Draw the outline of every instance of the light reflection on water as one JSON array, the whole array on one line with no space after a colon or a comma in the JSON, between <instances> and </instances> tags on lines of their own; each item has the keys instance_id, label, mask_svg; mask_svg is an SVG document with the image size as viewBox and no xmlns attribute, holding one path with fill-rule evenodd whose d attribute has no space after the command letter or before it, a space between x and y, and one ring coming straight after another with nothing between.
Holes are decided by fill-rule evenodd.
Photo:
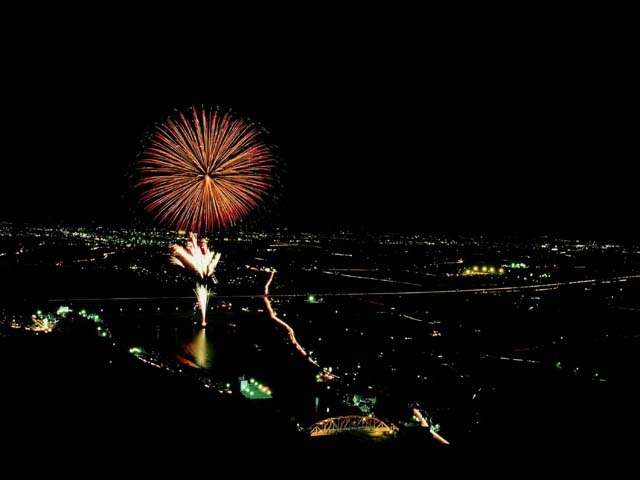
<instances>
[{"instance_id":1,"label":"light reflection on water","mask_svg":"<svg viewBox=\"0 0 640 480\"><path fill-rule=\"evenodd\" d=\"M163 312L152 315L131 316L127 315L117 316L109 321L114 337L130 347L138 347L155 354L165 363L170 365L176 362L184 366L199 370L198 375L208 375L224 381L235 379L243 374L263 376L265 371L279 371L275 368L271 368L271 358L265 356L263 352L270 352L282 348L279 341L281 337L276 337L276 344L272 343L274 338L268 334L274 331L273 323L268 321L263 315L253 315L246 313L217 312L210 317L208 324L205 328L200 327L200 313L189 308L188 312L167 313Z\"/></svg>"},{"instance_id":2,"label":"light reflection on water","mask_svg":"<svg viewBox=\"0 0 640 480\"><path fill-rule=\"evenodd\" d=\"M117 338L124 343L158 355L166 363L177 361L183 365L199 369L208 370L220 367L220 347L225 341L226 332L224 328L215 328L212 323L205 328L201 327L199 315L187 314L164 315L158 314L151 317L133 317L125 316L112 320L111 324L112 330Z\"/></svg>"},{"instance_id":3,"label":"light reflection on water","mask_svg":"<svg viewBox=\"0 0 640 480\"><path fill-rule=\"evenodd\" d=\"M193 359L198 366L202 368L211 368L214 360L214 346L212 341L207 337L207 328L199 328L195 331L191 340L184 343L183 348L184 353Z\"/></svg>"}]
</instances>

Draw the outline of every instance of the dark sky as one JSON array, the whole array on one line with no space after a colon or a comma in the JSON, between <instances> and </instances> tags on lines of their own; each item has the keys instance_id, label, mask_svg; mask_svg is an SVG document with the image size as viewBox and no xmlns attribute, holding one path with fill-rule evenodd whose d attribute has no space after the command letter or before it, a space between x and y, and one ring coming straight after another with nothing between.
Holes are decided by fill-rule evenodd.
<instances>
[{"instance_id":1,"label":"dark sky","mask_svg":"<svg viewBox=\"0 0 640 480\"><path fill-rule=\"evenodd\" d=\"M638 156L632 119L638 114L633 70L622 39L545 30L475 31L468 35L452 31L439 36L409 29L394 31L373 28L362 31L326 26L268 35L236 43L223 35L180 43L168 32L122 41L91 33L91 27L76 35L63 31L40 43L10 53L5 62L4 173L0 220L137 223L136 202L127 175L139 152L146 132L176 109L199 105L229 109L262 125L281 160L282 184L276 200L253 221L307 228L338 228L451 232L557 233L598 236L632 236L636 221L638 177L633 173Z\"/></svg>"}]
</instances>

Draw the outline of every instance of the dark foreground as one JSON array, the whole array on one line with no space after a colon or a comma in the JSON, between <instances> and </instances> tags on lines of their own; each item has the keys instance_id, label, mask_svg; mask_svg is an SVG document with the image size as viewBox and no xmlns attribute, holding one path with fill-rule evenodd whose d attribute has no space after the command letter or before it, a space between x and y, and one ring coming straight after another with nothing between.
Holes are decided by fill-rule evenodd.
<instances>
[{"instance_id":1,"label":"dark foreground","mask_svg":"<svg viewBox=\"0 0 640 480\"><path fill-rule=\"evenodd\" d=\"M561 377L536 378L516 371L505 384L488 398L492 405L482 414L483 427L469 434L468 441L447 447L424 442L424 430L414 429L393 441L375 442L355 437L310 438L291 427L285 414L267 403L218 396L181 378L147 366L99 340L78 339L71 335L9 335L0 338L0 373L2 381L3 452L28 464L30 458L56 458L60 463L82 458L95 462L133 462L139 465L168 461L176 463L200 460L208 464L235 458L271 458L279 468L287 468L292 459L322 459L356 465L364 462L437 457L442 458L454 449L471 447L499 451L515 449L527 453L532 447L548 450L625 445L637 432L638 394L631 388L613 384L595 385Z\"/></svg>"}]
</instances>

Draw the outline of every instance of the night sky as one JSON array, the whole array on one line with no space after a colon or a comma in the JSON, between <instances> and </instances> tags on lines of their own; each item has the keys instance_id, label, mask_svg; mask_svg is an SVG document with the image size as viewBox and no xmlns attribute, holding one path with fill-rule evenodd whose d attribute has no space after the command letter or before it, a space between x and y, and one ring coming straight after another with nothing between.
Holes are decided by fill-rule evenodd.
<instances>
[{"instance_id":1,"label":"night sky","mask_svg":"<svg viewBox=\"0 0 640 480\"><path fill-rule=\"evenodd\" d=\"M632 65L616 41L529 30L521 35L515 27L509 32L438 36L411 31L399 34L377 29L357 33L324 27L307 31L303 27L277 41L265 36L243 45L214 36L205 50L200 40L193 49L175 43L171 35L140 39L124 45L86 34L87 38L61 33L33 47L10 52L4 66L9 86L4 88L4 169L0 220L78 223L138 224L141 218L129 177L146 133L175 110L195 105L229 109L262 125L281 162L281 184L276 197L251 222L309 229L404 230L439 233L552 233L606 237L632 237L637 209L637 177L632 172L638 151L632 139Z\"/></svg>"}]
</instances>

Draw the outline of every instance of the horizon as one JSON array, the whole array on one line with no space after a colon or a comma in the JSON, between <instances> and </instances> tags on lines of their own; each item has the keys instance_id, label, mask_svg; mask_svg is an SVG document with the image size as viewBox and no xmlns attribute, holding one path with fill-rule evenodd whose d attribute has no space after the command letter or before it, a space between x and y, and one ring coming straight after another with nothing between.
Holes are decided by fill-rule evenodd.
<instances>
[{"instance_id":1,"label":"horizon","mask_svg":"<svg viewBox=\"0 0 640 480\"><path fill-rule=\"evenodd\" d=\"M613 242L631 246L640 244L640 240L631 235L597 234L586 232L543 232L475 231L460 231L450 232L444 231L396 230L390 230L355 228L330 228L289 225L268 225L240 224L225 230L205 232L197 235L203 238L212 239L218 239L234 235L259 234L295 234L373 236L397 235L402 237L417 236L437 238L479 239L508 242L513 241L542 241L546 239L570 241ZM27 228L72 229L88 229L125 230L130 229L142 232L146 231L181 236L186 236L190 233L185 230L177 230L150 222L145 224L141 223L120 224L112 223L80 222L14 221L0 220L0 226L13 229Z\"/></svg>"}]
</instances>

